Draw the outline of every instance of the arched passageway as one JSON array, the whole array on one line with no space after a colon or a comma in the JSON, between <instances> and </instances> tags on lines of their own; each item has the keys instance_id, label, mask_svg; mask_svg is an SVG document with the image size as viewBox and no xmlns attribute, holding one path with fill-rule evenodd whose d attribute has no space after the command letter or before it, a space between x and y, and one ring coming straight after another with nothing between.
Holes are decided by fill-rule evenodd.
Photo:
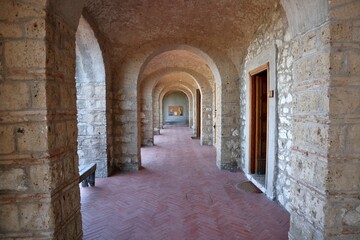
<instances>
[{"instance_id":1,"label":"arched passageway","mask_svg":"<svg viewBox=\"0 0 360 240\"><path fill-rule=\"evenodd\" d=\"M269 109L268 156L273 175L267 175L264 188L267 196L275 199L291 213L290 239L358 238L360 232L359 213L360 172L359 157L359 47L359 1L297 0L263 0L179 1L147 0L136 1L92 0L48 0L44 1L2 0L0 12L0 193L0 220L0 230L5 238L17 238L80 239L82 234L78 179L77 129L75 68L76 64L76 32L81 14L85 16L97 36L104 59L106 74L107 146L109 171L138 171L141 167L140 85L146 70L142 66L152 66L151 74L163 66L190 74L201 85L199 79L213 80L212 96L208 118L216 121L216 163L220 169L249 171L250 155L250 94L249 73L268 63L270 67L267 92ZM167 64L169 60L153 66L158 56L171 56L174 50L177 57L185 53L195 55L204 62L201 69ZM212 78L204 74L204 70L213 74Z\"/></svg>"}]
</instances>

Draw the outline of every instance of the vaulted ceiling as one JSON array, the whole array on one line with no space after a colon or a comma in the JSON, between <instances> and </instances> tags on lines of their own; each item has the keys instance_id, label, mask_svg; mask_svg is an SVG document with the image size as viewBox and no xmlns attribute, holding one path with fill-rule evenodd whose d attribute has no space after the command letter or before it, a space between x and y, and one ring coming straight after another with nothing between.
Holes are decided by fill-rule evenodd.
<instances>
[{"instance_id":1,"label":"vaulted ceiling","mask_svg":"<svg viewBox=\"0 0 360 240\"><path fill-rule=\"evenodd\" d=\"M116 56L116 62L126 58L128 53L140 49L145 45L154 44L161 46L170 43L194 45L201 45L227 53L240 55L245 52L259 25L269 20L279 1L280 0L160 0L85 0L85 13L97 27L101 34L107 41ZM202 58L191 52L182 50L173 50L163 52L151 59L144 68L141 78L145 80L150 78L154 73L174 69L174 74L167 76L172 76L175 82L182 78L180 74L182 70L202 74L207 80L212 89L215 83L213 74L207 64Z\"/></svg>"},{"instance_id":2,"label":"vaulted ceiling","mask_svg":"<svg viewBox=\"0 0 360 240\"><path fill-rule=\"evenodd\" d=\"M163 41L166 39L172 39L185 41L189 42L194 41L205 41L209 46L228 49L233 47L246 46L259 25L268 19L278 0L175 0L85 0L85 9L98 26L100 30L111 42L116 48L135 48L154 41Z\"/></svg>"}]
</instances>

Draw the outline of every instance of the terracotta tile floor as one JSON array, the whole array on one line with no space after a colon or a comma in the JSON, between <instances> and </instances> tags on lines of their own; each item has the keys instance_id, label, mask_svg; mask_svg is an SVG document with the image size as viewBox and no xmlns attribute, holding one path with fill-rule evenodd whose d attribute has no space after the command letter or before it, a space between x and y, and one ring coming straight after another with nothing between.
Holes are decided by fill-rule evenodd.
<instances>
[{"instance_id":1,"label":"terracotta tile floor","mask_svg":"<svg viewBox=\"0 0 360 240\"><path fill-rule=\"evenodd\" d=\"M162 135L155 137L156 146L143 148L141 153L143 169L136 173L120 174L104 179L97 179L95 188L81 188L81 198L83 222L84 239L134 239L143 240L152 239L156 240L165 239L177 240L188 239L224 240L239 239L272 239L276 240L287 239L287 234L289 227L289 214L274 202L267 199L264 195L237 190L235 186L238 182L247 180L241 172L234 173L218 170L215 164L215 147L201 146L198 140L191 139L191 129L184 127L172 127L162 130Z\"/></svg>"}]
</instances>

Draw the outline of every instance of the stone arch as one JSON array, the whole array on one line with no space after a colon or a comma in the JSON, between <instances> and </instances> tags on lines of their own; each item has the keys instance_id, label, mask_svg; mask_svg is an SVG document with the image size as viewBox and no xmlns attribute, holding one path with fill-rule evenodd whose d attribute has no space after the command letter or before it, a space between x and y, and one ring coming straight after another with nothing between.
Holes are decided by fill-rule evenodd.
<instances>
[{"instance_id":1,"label":"stone arch","mask_svg":"<svg viewBox=\"0 0 360 240\"><path fill-rule=\"evenodd\" d=\"M160 86L159 90L159 94L155 96L157 104L156 107L158 108L158 112L156 117L158 118L159 128L160 129L164 128L163 127L163 99L166 94L171 91L180 91L184 93L187 97L189 100L189 116L192 112L192 121L194 121L194 112L196 111L195 100L195 91L187 86L181 85L175 83L162 88ZM154 111L154 116L156 113L156 111Z\"/></svg>"},{"instance_id":2,"label":"stone arch","mask_svg":"<svg viewBox=\"0 0 360 240\"><path fill-rule=\"evenodd\" d=\"M140 89L141 93L141 107L142 129L142 144L147 145L152 143L154 127L153 120L150 116L154 116L154 108L152 108L156 102L153 102L151 94L154 94L153 90L160 80L168 75L179 74L182 78L187 77L193 80L192 86L188 86L195 90L197 87L201 92L204 97L203 99L202 116L203 121L201 127L202 125L202 135L200 140L202 144L209 145L213 143L212 137L213 108L214 110L213 95L214 89L210 86L205 77L201 74L187 69L181 68L171 68L157 71L152 74L142 81ZM158 123L157 125L156 129L161 129ZM186 85L184 82L181 84ZM156 122L160 123L159 121Z\"/></svg>"},{"instance_id":3,"label":"stone arch","mask_svg":"<svg viewBox=\"0 0 360 240\"><path fill-rule=\"evenodd\" d=\"M91 27L85 19L81 16L76 36L76 77L77 99L78 121L78 150L79 164L92 163L97 163L97 167L96 176L105 178L108 174L107 140L106 131L107 127L106 118L106 93L105 68L101 49L94 33Z\"/></svg>"},{"instance_id":4,"label":"stone arch","mask_svg":"<svg viewBox=\"0 0 360 240\"><path fill-rule=\"evenodd\" d=\"M192 93L185 88L184 88L181 86L170 86L172 87L168 87L162 91L162 92L159 96L160 120L164 126L164 120L166 117L166 110L165 112L166 107L164 104L165 100L171 95L177 93L181 93L181 94L186 97L188 110L187 113L190 118L190 112L191 114L190 107L193 101Z\"/></svg>"},{"instance_id":5,"label":"stone arch","mask_svg":"<svg viewBox=\"0 0 360 240\"><path fill-rule=\"evenodd\" d=\"M190 87L193 97L193 129L195 134L198 127L202 128L201 129L200 142L203 145L212 145L214 140L213 139L213 115L214 111L213 111L215 103L213 101L213 93L210 89L205 86L201 86L199 89L202 95L201 104L200 102L201 109L199 109L200 113L200 127L196 123L196 113L197 109L196 98L196 89ZM168 86L164 86L165 91L169 87L175 86L178 84L174 83L174 84ZM185 86L184 84L181 85Z\"/></svg>"},{"instance_id":6,"label":"stone arch","mask_svg":"<svg viewBox=\"0 0 360 240\"><path fill-rule=\"evenodd\" d=\"M236 111L239 105L236 95L238 94L239 90L237 86L238 84L238 73L234 64L227 56L216 49L200 44L201 47L194 47L189 45L177 44L170 44L165 47L161 46L156 47L152 45L143 47L149 54L139 53L133 53L135 58L137 59L136 63L127 63L132 65L130 69L134 69L136 64L139 70L138 81L141 81L142 77L141 75L149 61L158 55L164 52L174 50L183 50L190 51L200 57L207 63L213 74L216 84L216 89L214 92L216 96L216 107L214 111L216 111L216 135L217 157L217 166L222 169L226 169L233 170L238 168L237 163L240 154L239 152L240 148L238 143L240 138L232 133L238 131L239 125L239 117ZM144 59L143 64L139 64L139 59ZM207 49L206 53L200 49ZM224 91L225 95L221 95ZM220 107L222 106L227 106L224 108Z\"/></svg>"}]
</instances>

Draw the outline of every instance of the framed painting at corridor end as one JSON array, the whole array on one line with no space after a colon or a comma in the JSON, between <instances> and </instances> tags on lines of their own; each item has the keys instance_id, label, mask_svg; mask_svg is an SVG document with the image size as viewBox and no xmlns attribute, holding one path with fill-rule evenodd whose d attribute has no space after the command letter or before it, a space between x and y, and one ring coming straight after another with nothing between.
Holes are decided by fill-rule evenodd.
<instances>
[{"instance_id":1,"label":"framed painting at corridor end","mask_svg":"<svg viewBox=\"0 0 360 240\"><path fill-rule=\"evenodd\" d=\"M183 116L183 106L168 106L168 116Z\"/></svg>"}]
</instances>

